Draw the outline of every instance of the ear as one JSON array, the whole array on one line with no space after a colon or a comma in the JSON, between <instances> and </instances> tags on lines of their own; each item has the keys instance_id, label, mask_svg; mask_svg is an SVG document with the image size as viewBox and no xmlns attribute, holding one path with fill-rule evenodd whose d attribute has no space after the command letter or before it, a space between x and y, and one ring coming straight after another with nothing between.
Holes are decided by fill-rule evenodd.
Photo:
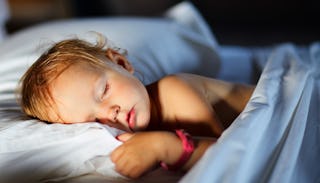
<instances>
[{"instance_id":1,"label":"ear","mask_svg":"<svg viewBox=\"0 0 320 183\"><path fill-rule=\"evenodd\" d=\"M106 56L108 59L116 64L117 64L121 66L125 69L132 74L134 73L134 69L132 65L126 58L126 57L116 51L112 49L108 48L106 52Z\"/></svg>"}]
</instances>

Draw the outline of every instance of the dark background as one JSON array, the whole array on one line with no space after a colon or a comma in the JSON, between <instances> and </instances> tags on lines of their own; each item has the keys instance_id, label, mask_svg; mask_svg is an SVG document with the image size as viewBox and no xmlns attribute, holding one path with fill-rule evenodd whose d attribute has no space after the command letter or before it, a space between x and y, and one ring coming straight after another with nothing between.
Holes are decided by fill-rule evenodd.
<instances>
[{"instance_id":1,"label":"dark background","mask_svg":"<svg viewBox=\"0 0 320 183\"><path fill-rule=\"evenodd\" d=\"M221 44L233 44L247 46L260 46L280 43L285 42L292 42L301 45L320 40L320 22L318 17L320 13L319 0L259 0L261 1L253 0L193 0L192 2L200 11L209 24ZM6 25L7 31L11 34L26 27L39 23L53 20L86 17L111 16L159 16L169 7L182 1L178 0L8 0L11 16Z\"/></svg>"}]
</instances>

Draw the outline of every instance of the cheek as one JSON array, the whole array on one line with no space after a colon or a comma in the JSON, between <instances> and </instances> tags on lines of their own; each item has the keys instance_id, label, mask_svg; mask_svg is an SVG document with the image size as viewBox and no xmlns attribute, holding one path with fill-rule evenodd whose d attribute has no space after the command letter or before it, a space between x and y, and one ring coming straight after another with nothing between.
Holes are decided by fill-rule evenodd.
<instances>
[{"instance_id":1,"label":"cheek","mask_svg":"<svg viewBox=\"0 0 320 183\"><path fill-rule=\"evenodd\" d=\"M141 119L139 119L138 123L140 120L140 124L142 128L146 128L149 124L150 118L150 113L148 109L147 109L143 115L141 115Z\"/></svg>"},{"instance_id":2,"label":"cheek","mask_svg":"<svg viewBox=\"0 0 320 183\"><path fill-rule=\"evenodd\" d=\"M145 88L144 85L142 85L135 80L131 79L133 80L128 80L127 82L123 82L123 83L118 85L117 89L117 93L121 93L127 95L129 98L129 96L142 95L140 94L144 93Z\"/></svg>"}]
</instances>

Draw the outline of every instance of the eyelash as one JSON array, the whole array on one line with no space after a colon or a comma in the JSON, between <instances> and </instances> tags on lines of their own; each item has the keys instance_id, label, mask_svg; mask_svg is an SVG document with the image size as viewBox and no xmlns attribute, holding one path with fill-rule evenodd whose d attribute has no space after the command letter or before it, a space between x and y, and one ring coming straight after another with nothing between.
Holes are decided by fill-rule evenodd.
<instances>
[{"instance_id":1,"label":"eyelash","mask_svg":"<svg viewBox=\"0 0 320 183\"><path fill-rule=\"evenodd\" d=\"M102 100L108 91L110 87L109 88L109 84L106 84L104 88L103 92L101 96L101 98Z\"/></svg>"}]
</instances>

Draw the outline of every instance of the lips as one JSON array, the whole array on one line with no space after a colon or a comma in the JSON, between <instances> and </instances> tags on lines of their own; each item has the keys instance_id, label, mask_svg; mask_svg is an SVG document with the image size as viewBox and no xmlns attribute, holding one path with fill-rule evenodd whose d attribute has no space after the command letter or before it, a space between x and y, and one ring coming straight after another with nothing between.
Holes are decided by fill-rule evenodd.
<instances>
[{"instance_id":1,"label":"lips","mask_svg":"<svg viewBox=\"0 0 320 183\"><path fill-rule=\"evenodd\" d=\"M129 112L127 116L127 122L129 126L130 129L133 130L135 125L135 111L133 107Z\"/></svg>"}]
</instances>

